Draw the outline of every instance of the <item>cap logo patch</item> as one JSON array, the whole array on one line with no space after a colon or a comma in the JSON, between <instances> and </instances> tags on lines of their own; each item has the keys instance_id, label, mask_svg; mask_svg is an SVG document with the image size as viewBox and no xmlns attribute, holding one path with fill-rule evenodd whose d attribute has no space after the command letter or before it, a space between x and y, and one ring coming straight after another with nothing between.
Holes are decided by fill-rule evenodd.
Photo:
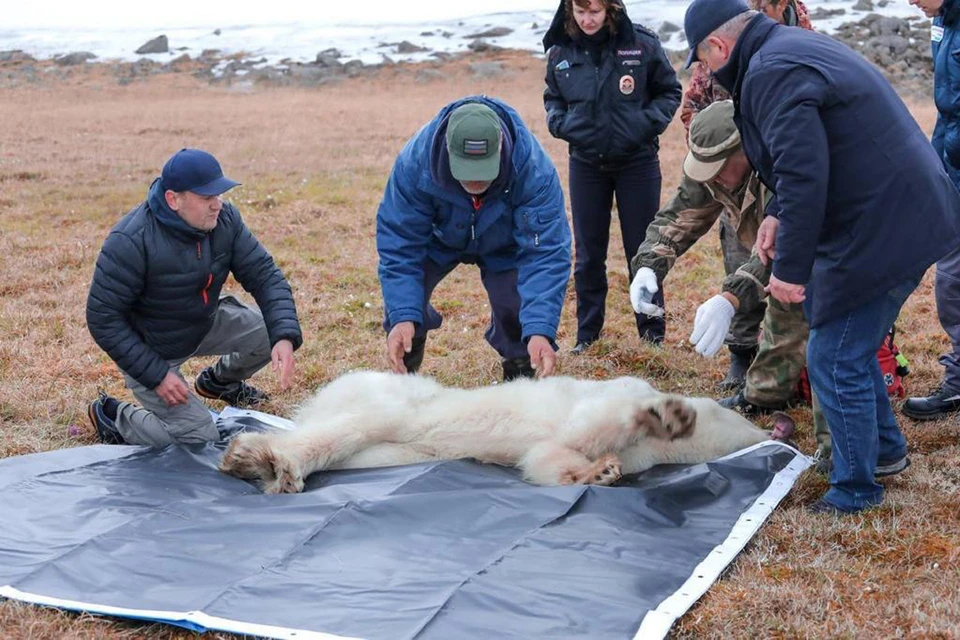
<instances>
[{"instance_id":1,"label":"cap logo patch","mask_svg":"<svg viewBox=\"0 0 960 640\"><path fill-rule=\"evenodd\" d=\"M463 142L463 151L464 155L473 156L486 156L488 153L488 140L471 140L465 139Z\"/></svg>"}]
</instances>

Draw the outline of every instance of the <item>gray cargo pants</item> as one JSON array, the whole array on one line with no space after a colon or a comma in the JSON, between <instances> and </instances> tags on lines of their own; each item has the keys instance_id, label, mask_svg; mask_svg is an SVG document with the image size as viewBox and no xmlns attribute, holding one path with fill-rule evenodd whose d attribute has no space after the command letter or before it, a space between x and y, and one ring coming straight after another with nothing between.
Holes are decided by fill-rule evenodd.
<instances>
[{"instance_id":1,"label":"gray cargo pants","mask_svg":"<svg viewBox=\"0 0 960 640\"><path fill-rule=\"evenodd\" d=\"M221 296L213 326L196 350L190 356L169 361L170 369L183 379L180 368L190 357L216 355L222 356L213 368L215 377L224 383L244 381L271 361L271 347L265 323L259 310L245 305L231 295ZM191 392L187 404L168 406L152 389L148 389L124 372L125 383L141 406L125 402L120 403L116 424L118 430L127 443L161 447L174 443L200 443L219 440L219 433L215 426L213 415L203 401Z\"/></svg>"}]
</instances>

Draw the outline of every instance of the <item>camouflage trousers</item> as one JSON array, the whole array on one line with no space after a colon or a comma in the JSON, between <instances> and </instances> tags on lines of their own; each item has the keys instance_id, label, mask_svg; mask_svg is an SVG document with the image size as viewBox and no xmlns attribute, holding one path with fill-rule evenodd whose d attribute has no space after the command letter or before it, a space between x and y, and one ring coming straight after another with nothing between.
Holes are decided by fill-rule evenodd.
<instances>
[{"instance_id":1,"label":"camouflage trousers","mask_svg":"<svg viewBox=\"0 0 960 640\"><path fill-rule=\"evenodd\" d=\"M744 396L750 402L760 406L777 406L790 402L795 396L798 382L806 362L806 345L809 334L809 327L801 304L783 304L770 296L767 304L757 356L747 372ZM813 412L814 432L821 455L830 455L830 433L814 393L813 400Z\"/></svg>"},{"instance_id":2,"label":"camouflage trousers","mask_svg":"<svg viewBox=\"0 0 960 640\"><path fill-rule=\"evenodd\" d=\"M766 304L762 303L754 308L743 312L738 311L734 316L724 343L729 347L741 347L748 348L756 345L760 332L760 325L764 318ZM750 259L752 251L741 244L727 212L725 211L720 215L718 227L725 272L728 276L733 273Z\"/></svg>"}]
</instances>

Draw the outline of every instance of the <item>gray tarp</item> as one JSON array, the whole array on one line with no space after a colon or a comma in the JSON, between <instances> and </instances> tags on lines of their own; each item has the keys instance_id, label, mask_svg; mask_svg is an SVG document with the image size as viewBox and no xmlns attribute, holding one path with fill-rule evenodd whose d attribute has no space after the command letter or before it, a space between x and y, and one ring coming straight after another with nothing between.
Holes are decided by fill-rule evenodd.
<instances>
[{"instance_id":1,"label":"gray tarp","mask_svg":"<svg viewBox=\"0 0 960 640\"><path fill-rule=\"evenodd\" d=\"M613 487L535 487L522 482L513 470L461 461L315 474L301 495L266 496L250 485L215 470L223 445L164 448L90 446L0 460L0 596L79 610L169 622L197 629L219 629L281 638L348 637L391 640L413 638L609 638L662 637L739 552L810 462L785 444L768 443L704 465L660 467ZM232 411L220 418L221 429L263 428L258 414Z\"/></svg>"}]
</instances>

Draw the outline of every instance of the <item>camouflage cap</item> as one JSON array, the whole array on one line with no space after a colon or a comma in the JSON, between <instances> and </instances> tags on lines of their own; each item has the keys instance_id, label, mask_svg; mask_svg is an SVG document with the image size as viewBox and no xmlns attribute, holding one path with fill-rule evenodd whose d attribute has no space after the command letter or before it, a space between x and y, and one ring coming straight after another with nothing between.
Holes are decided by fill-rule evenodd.
<instances>
[{"instance_id":1,"label":"camouflage cap","mask_svg":"<svg viewBox=\"0 0 960 640\"><path fill-rule=\"evenodd\" d=\"M688 145L690 149L683 163L683 170L686 176L697 182L706 182L714 178L722 169L727 158L741 148L740 135L734 121L734 106L731 99L712 103L696 115L690 124Z\"/></svg>"}]
</instances>

